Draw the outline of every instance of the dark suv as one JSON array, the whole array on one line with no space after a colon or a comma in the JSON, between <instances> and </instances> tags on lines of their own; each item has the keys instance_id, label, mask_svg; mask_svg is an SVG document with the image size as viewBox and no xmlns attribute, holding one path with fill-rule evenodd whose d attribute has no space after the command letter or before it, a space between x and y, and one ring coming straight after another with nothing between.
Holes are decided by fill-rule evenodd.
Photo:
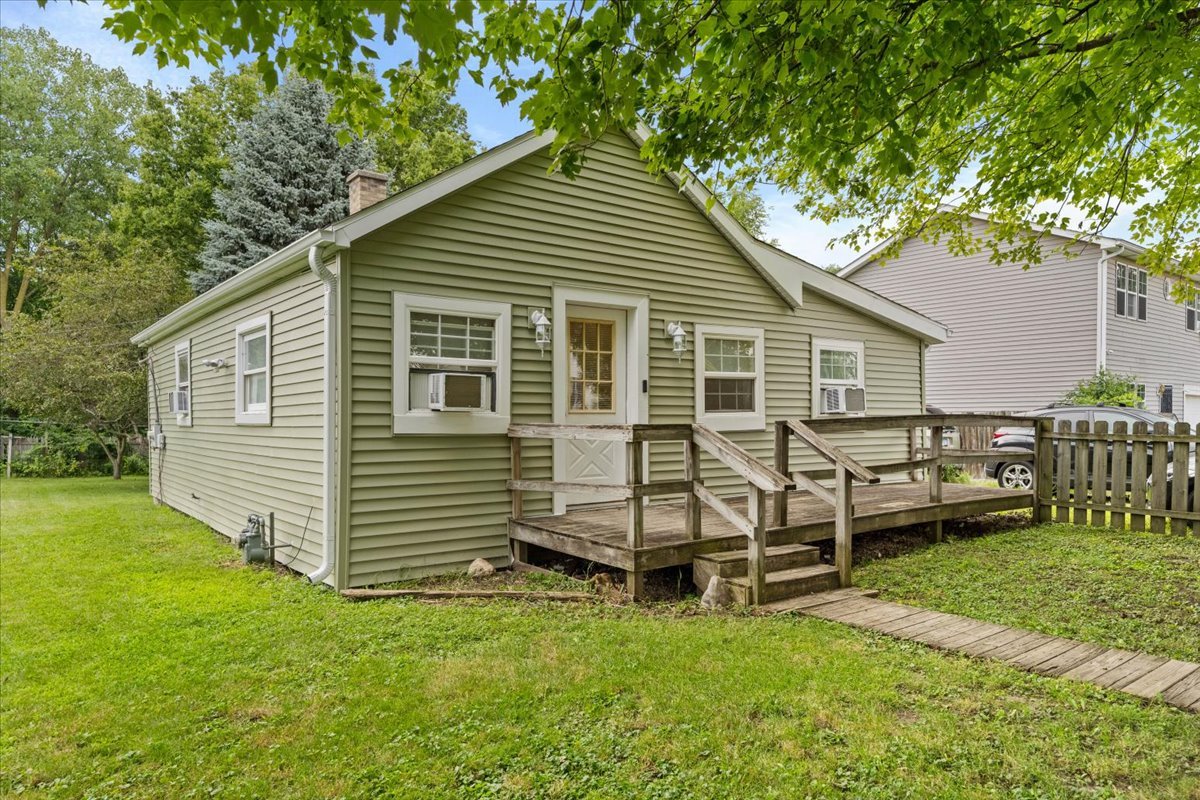
<instances>
[{"instance_id":1,"label":"dark suv","mask_svg":"<svg viewBox=\"0 0 1200 800\"><path fill-rule=\"evenodd\" d=\"M1127 422L1132 427L1133 423L1142 422L1150 424L1165 421L1164 416L1140 409L1125 407L1095 406L1060 406L1041 409L1019 415L1031 417L1053 417L1055 429L1063 421L1071 422L1072 429L1077 421L1086 421L1092 425L1100 421L1108 423L1110 430L1114 422ZM1001 487L1027 490L1033 487L1033 476L1032 461L1016 457L1011 461L989 463L986 468L987 477L995 478ZM997 429L990 444L994 448L1021 448L1032 452L1034 448L1034 432L1032 428L1005 427Z\"/></svg>"}]
</instances>

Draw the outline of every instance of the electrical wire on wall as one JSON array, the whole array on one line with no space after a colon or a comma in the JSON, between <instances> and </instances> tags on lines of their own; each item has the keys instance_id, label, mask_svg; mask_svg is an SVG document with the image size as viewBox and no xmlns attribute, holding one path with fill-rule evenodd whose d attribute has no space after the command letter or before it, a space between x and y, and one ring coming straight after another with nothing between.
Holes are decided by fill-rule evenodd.
<instances>
[{"instance_id":1,"label":"electrical wire on wall","mask_svg":"<svg viewBox=\"0 0 1200 800\"><path fill-rule=\"evenodd\" d=\"M311 519L311 514L315 507L310 506L302 532L300 543L295 546L295 550L290 560L285 564L280 564L286 568L291 568L291 566L302 551L303 546L306 541L307 528Z\"/></svg>"}]
</instances>

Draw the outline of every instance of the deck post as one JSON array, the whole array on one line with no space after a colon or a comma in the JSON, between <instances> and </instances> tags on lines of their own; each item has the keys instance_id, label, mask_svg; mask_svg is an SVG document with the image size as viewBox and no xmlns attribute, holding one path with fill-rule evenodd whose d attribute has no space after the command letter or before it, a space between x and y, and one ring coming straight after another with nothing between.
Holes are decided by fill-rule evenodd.
<instances>
[{"instance_id":1,"label":"deck post","mask_svg":"<svg viewBox=\"0 0 1200 800\"><path fill-rule=\"evenodd\" d=\"M517 437L510 437L510 470L512 480L521 480L521 439ZM511 515L513 519L519 519L523 517L523 491L518 489L510 489L512 508Z\"/></svg>"},{"instance_id":2,"label":"deck post","mask_svg":"<svg viewBox=\"0 0 1200 800\"><path fill-rule=\"evenodd\" d=\"M748 504L749 518L753 528L753 535L750 539L748 550L748 574L750 579L751 605L760 605L765 602L766 564L766 517L767 511L765 490L748 483Z\"/></svg>"},{"instance_id":3,"label":"deck post","mask_svg":"<svg viewBox=\"0 0 1200 800\"><path fill-rule=\"evenodd\" d=\"M643 546L644 518L643 497L635 496L627 500L627 546L635 551ZM626 444L627 466L627 486L638 486L644 483L643 457L644 441L631 441Z\"/></svg>"},{"instance_id":4,"label":"deck post","mask_svg":"<svg viewBox=\"0 0 1200 800\"><path fill-rule=\"evenodd\" d=\"M1050 514L1049 504L1052 498L1053 474L1053 457L1052 453L1053 441L1049 436L1052 430L1053 419L1049 417L1038 419L1035 426L1034 467L1034 490L1032 516L1032 523L1037 524L1049 521Z\"/></svg>"},{"instance_id":5,"label":"deck post","mask_svg":"<svg viewBox=\"0 0 1200 800\"><path fill-rule=\"evenodd\" d=\"M777 420L775 424L774 458L776 470L786 476L790 476L790 446L791 432L787 425L786 420ZM777 528L787 525L787 490L774 492L773 523Z\"/></svg>"},{"instance_id":6,"label":"deck post","mask_svg":"<svg viewBox=\"0 0 1200 800\"><path fill-rule=\"evenodd\" d=\"M845 588L852 586L851 579L853 520L853 490L852 477L843 464L838 464L836 468L835 487L836 498L835 513L835 565L838 571L840 587Z\"/></svg>"},{"instance_id":7,"label":"deck post","mask_svg":"<svg viewBox=\"0 0 1200 800\"><path fill-rule=\"evenodd\" d=\"M930 440L929 455L933 462L928 469L930 503L940 506L943 501L941 460L944 430L943 426L938 425L930 427ZM939 518L932 522L932 540L940 543L943 539L942 522L938 509Z\"/></svg>"},{"instance_id":8,"label":"deck post","mask_svg":"<svg viewBox=\"0 0 1200 800\"><path fill-rule=\"evenodd\" d=\"M684 459L684 480L691 483L691 487L685 497L685 527L688 538L695 540L702 538L701 514L702 510L700 499L696 496L695 486L701 482L700 461L700 449L692 437L683 441Z\"/></svg>"}]
</instances>

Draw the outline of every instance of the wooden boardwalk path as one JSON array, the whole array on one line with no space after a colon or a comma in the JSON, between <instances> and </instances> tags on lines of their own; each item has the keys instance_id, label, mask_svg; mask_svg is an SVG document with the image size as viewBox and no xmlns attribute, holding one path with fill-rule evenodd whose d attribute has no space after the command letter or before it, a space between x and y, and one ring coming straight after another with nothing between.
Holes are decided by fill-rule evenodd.
<instances>
[{"instance_id":1,"label":"wooden boardwalk path","mask_svg":"<svg viewBox=\"0 0 1200 800\"><path fill-rule=\"evenodd\" d=\"M780 612L793 611L923 643L929 646L981 658L997 660L1038 674L1084 681L1146 699L1158 697L1176 707L1200 713L1200 664L1100 646L955 615L884 601L856 589L843 589L799 597L763 606L763 610Z\"/></svg>"}]
</instances>

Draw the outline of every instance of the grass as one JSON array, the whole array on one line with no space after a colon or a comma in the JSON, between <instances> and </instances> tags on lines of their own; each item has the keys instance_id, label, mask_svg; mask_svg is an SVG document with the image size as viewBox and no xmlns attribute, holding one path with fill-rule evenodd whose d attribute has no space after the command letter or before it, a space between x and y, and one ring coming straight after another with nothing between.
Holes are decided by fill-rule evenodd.
<instances>
[{"instance_id":1,"label":"grass","mask_svg":"<svg viewBox=\"0 0 1200 800\"><path fill-rule=\"evenodd\" d=\"M874 560L855 570L855 583L880 589L884 598L1086 641L1200 662L1200 538L1055 524L1047 524L975 538L958 538L893 558Z\"/></svg>"},{"instance_id":2,"label":"grass","mask_svg":"<svg viewBox=\"0 0 1200 800\"><path fill-rule=\"evenodd\" d=\"M490 603L432 605L405 601L353 604L287 576L241 566L232 547L192 520L149 503L144 480L5 481L0 544L0 790L6 795L103 798L276 797L660 798L797 797L832 798L1188 798L1200 793L1200 717L1087 686L942 654L814 619L685 613L675 609Z\"/></svg>"}]
</instances>

